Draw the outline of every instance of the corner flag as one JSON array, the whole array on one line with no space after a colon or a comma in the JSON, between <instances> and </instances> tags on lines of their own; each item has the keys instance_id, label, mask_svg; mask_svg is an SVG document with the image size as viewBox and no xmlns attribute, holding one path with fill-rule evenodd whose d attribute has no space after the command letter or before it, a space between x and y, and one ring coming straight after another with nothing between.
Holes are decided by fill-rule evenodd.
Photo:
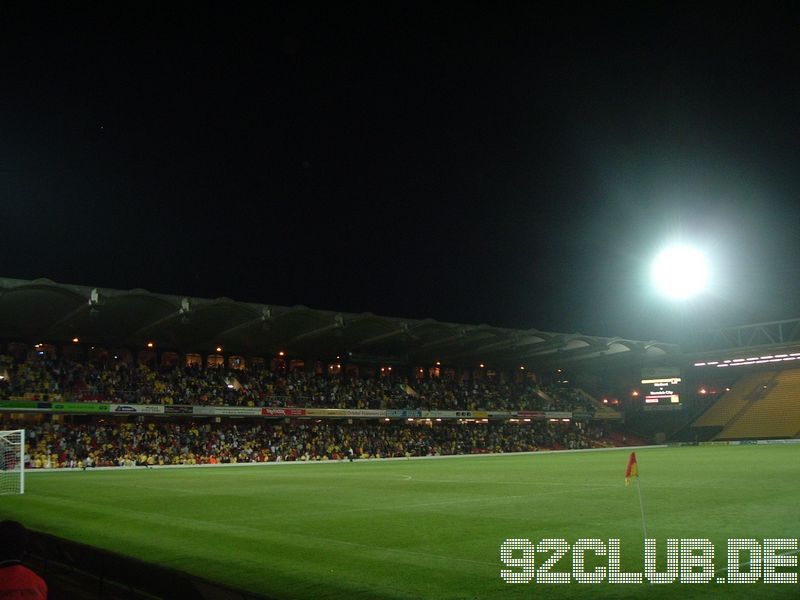
<instances>
[{"instance_id":1,"label":"corner flag","mask_svg":"<svg viewBox=\"0 0 800 600\"><path fill-rule=\"evenodd\" d=\"M635 452L631 452L627 466L625 477L625 482L626 486L629 485L631 477L639 477L638 469L638 465L636 457Z\"/></svg>"},{"instance_id":2,"label":"corner flag","mask_svg":"<svg viewBox=\"0 0 800 600\"><path fill-rule=\"evenodd\" d=\"M636 477L637 488L639 499L642 522L643 538L647 540L647 534L642 496L639 476L638 465L635 452L631 452L629 458L625 475L625 485L628 486L630 482L631 477Z\"/></svg>"}]
</instances>

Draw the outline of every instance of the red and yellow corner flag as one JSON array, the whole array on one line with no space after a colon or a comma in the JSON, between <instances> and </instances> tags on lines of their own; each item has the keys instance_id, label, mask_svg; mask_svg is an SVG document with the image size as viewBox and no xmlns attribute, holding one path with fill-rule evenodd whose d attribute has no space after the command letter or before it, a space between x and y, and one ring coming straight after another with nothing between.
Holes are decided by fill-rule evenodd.
<instances>
[{"instance_id":1,"label":"red and yellow corner flag","mask_svg":"<svg viewBox=\"0 0 800 600\"><path fill-rule=\"evenodd\" d=\"M625 477L625 482L626 486L629 485L631 477L639 477L637 460L636 457L635 452L631 452L627 466Z\"/></svg>"}]
</instances>

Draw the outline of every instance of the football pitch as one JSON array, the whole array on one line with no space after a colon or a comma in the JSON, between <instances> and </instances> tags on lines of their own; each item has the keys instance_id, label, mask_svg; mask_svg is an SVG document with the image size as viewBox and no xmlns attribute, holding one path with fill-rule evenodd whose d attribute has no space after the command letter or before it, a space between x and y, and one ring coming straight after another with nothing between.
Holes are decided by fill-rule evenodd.
<instances>
[{"instance_id":1,"label":"football pitch","mask_svg":"<svg viewBox=\"0 0 800 600\"><path fill-rule=\"evenodd\" d=\"M347 463L73 472L28 472L26 495L0 497L0 517L19 519L31 528L123 553L276 598L692 598L712 595L730 598L800 598L800 584L671 584L659 585L587 584L506 584L501 577L500 547L507 538L523 538L535 544L546 538L562 538L570 544L581 538L620 539L622 571L643 572L642 522L636 485L623 485L629 450L617 450ZM648 537L656 538L659 570L664 571L667 538L707 538L715 545L714 576L725 577L727 539L732 538L800 538L800 445L658 448L637 450ZM551 571L569 573L572 569L571 550ZM586 571L609 561L587 552ZM540 567L549 554L535 553L536 565Z\"/></svg>"}]
</instances>

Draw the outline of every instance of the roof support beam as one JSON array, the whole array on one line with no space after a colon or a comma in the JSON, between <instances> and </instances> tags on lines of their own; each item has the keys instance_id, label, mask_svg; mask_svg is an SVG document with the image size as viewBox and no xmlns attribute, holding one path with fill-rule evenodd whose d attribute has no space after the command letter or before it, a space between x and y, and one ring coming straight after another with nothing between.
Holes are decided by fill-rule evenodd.
<instances>
[{"instance_id":1,"label":"roof support beam","mask_svg":"<svg viewBox=\"0 0 800 600\"><path fill-rule=\"evenodd\" d=\"M406 322L402 322L397 329L362 340L353 346L353 349L359 349L367 347L381 341L395 337L399 335L409 335L409 328Z\"/></svg>"},{"instance_id":2,"label":"roof support beam","mask_svg":"<svg viewBox=\"0 0 800 600\"><path fill-rule=\"evenodd\" d=\"M155 328L160 326L182 316L184 311L180 310L168 314L152 322L146 324L127 336L129 340L133 341L141 337L147 337L146 334Z\"/></svg>"},{"instance_id":3,"label":"roof support beam","mask_svg":"<svg viewBox=\"0 0 800 600\"><path fill-rule=\"evenodd\" d=\"M260 323L269 323L275 320L281 316L273 317L270 306L262 307L261 315L256 318L247 320L222 331L216 334L216 339L220 339L228 335L232 334Z\"/></svg>"},{"instance_id":4,"label":"roof support beam","mask_svg":"<svg viewBox=\"0 0 800 600\"><path fill-rule=\"evenodd\" d=\"M556 348L561 342L561 337L555 337L548 339L531 334L527 336L527 340L525 334L519 335L511 334L510 338L508 338L473 348L454 354L449 358L460 358L467 355L479 353L485 356L515 348L533 345L551 345ZM480 359L485 361L485 358ZM536 338L535 340L530 338Z\"/></svg>"},{"instance_id":5,"label":"roof support beam","mask_svg":"<svg viewBox=\"0 0 800 600\"><path fill-rule=\"evenodd\" d=\"M334 322L328 325L311 330L298 335L292 338L288 341L287 345L291 346L303 340L312 339L330 331L342 330L346 327L344 318L341 314L337 314L334 318Z\"/></svg>"},{"instance_id":6,"label":"roof support beam","mask_svg":"<svg viewBox=\"0 0 800 600\"><path fill-rule=\"evenodd\" d=\"M467 335L467 330L462 328L454 335L432 341L422 345L419 350L425 350L454 342L462 342L466 339Z\"/></svg>"},{"instance_id":7,"label":"roof support beam","mask_svg":"<svg viewBox=\"0 0 800 600\"><path fill-rule=\"evenodd\" d=\"M100 303L99 291L96 288L92 289L89 297L85 303L83 303L63 317L59 319L54 323L44 332L43 336L46 337L52 332L85 312L95 310Z\"/></svg>"}]
</instances>

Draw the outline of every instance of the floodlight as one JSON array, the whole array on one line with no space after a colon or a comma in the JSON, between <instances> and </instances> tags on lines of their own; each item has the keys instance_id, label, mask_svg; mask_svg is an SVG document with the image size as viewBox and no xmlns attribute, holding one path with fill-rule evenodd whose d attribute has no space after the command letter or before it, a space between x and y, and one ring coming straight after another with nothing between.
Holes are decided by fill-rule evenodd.
<instances>
[{"instance_id":1,"label":"floodlight","mask_svg":"<svg viewBox=\"0 0 800 600\"><path fill-rule=\"evenodd\" d=\"M669 298L680 300L687 299L701 292L705 287L708 281L709 271L706 260L702 253L696 249L689 246L679 245L666 248L656 257L651 273L653 282L658 290Z\"/></svg>"}]
</instances>

